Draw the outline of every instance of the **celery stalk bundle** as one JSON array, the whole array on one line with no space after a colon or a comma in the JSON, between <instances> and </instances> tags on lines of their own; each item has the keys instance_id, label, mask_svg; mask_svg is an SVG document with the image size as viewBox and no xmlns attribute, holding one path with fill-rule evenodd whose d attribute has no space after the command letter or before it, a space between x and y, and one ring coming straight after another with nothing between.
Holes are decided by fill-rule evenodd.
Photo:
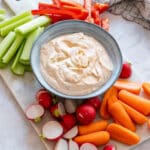
<instances>
[{"instance_id":1,"label":"celery stalk bundle","mask_svg":"<svg viewBox=\"0 0 150 150\"><path fill-rule=\"evenodd\" d=\"M0 68L4 68L5 67L10 63L12 62L11 68L12 72L18 75L23 75L25 71L30 71L32 70L30 66L30 54L32 46L37 37L43 32L44 28L44 26L50 23L51 21L49 17L45 16L41 16L34 19L31 13L32 12L24 12L20 14L4 21L0 22L0 36L4 37L4 38L0 43ZM5 10L0 9L0 16L4 14L5 14Z\"/></svg>"}]
</instances>

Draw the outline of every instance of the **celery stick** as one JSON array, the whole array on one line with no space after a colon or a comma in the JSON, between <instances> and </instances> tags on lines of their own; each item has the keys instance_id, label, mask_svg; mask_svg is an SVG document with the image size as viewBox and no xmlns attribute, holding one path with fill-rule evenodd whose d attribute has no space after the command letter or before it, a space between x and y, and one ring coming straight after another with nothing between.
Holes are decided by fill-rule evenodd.
<instances>
[{"instance_id":1,"label":"celery stick","mask_svg":"<svg viewBox=\"0 0 150 150\"><path fill-rule=\"evenodd\" d=\"M30 63L30 52L33 44L36 39L40 33L42 33L44 29L43 27L39 27L39 28L30 33L27 37L27 39L22 53L20 57L20 62L26 65L29 65Z\"/></svg>"},{"instance_id":2,"label":"celery stick","mask_svg":"<svg viewBox=\"0 0 150 150\"><path fill-rule=\"evenodd\" d=\"M5 18L5 16L0 14L0 21L3 21Z\"/></svg>"},{"instance_id":3,"label":"celery stick","mask_svg":"<svg viewBox=\"0 0 150 150\"><path fill-rule=\"evenodd\" d=\"M19 75L24 75L25 70L25 66L23 64L19 63L17 63L15 67L16 68L11 69L14 74Z\"/></svg>"},{"instance_id":4,"label":"celery stick","mask_svg":"<svg viewBox=\"0 0 150 150\"><path fill-rule=\"evenodd\" d=\"M28 16L15 22L0 29L0 35L2 36L6 36L9 32L13 30L17 27L28 22L32 20L33 17L32 16Z\"/></svg>"},{"instance_id":5,"label":"celery stick","mask_svg":"<svg viewBox=\"0 0 150 150\"><path fill-rule=\"evenodd\" d=\"M51 19L49 17L45 16L42 16L38 17L31 21L27 23L16 28L15 31L20 33L21 34L26 34L38 28L38 27L46 25L51 22Z\"/></svg>"},{"instance_id":6,"label":"celery stick","mask_svg":"<svg viewBox=\"0 0 150 150\"><path fill-rule=\"evenodd\" d=\"M23 40L23 36L22 36L18 34L17 36L16 34L16 39L15 40L7 52L2 58L2 62L5 64L8 64L9 62L13 57L17 51L20 45Z\"/></svg>"},{"instance_id":7,"label":"celery stick","mask_svg":"<svg viewBox=\"0 0 150 150\"><path fill-rule=\"evenodd\" d=\"M17 54L11 67L12 72L15 74L19 75L23 75L25 71L25 66L19 62L19 59L23 49L24 45L25 42L23 42L19 49Z\"/></svg>"},{"instance_id":8,"label":"celery stick","mask_svg":"<svg viewBox=\"0 0 150 150\"><path fill-rule=\"evenodd\" d=\"M7 12L3 9L0 9L0 14L5 14Z\"/></svg>"},{"instance_id":9,"label":"celery stick","mask_svg":"<svg viewBox=\"0 0 150 150\"><path fill-rule=\"evenodd\" d=\"M3 40L0 44L0 58L2 58L7 51L14 40L16 35L15 32L10 32Z\"/></svg>"},{"instance_id":10,"label":"celery stick","mask_svg":"<svg viewBox=\"0 0 150 150\"><path fill-rule=\"evenodd\" d=\"M31 12L29 11L22 13L9 19L5 20L4 21L0 23L0 28L4 27L13 23L25 17L30 16L31 16Z\"/></svg>"}]
</instances>

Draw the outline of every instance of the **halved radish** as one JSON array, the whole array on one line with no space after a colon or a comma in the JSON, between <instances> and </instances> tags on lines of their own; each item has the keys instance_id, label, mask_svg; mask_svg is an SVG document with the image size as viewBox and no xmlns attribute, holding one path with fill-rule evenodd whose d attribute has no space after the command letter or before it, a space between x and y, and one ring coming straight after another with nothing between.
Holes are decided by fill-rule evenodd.
<instances>
[{"instance_id":1,"label":"halved radish","mask_svg":"<svg viewBox=\"0 0 150 150\"><path fill-rule=\"evenodd\" d=\"M31 105L27 108L25 113L28 119L31 120L36 121L34 122L39 122L44 114L45 110L44 110L43 106L42 106L38 104L33 104Z\"/></svg>"},{"instance_id":2,"label":"halved radish","mask_svg":"<svg viewBox=\"0 0 150 150\"><path fill-rule=\"evenodd\" d=\"M52 97L48 91L44 89L40 89L36 94L36 98L39 104L43 106L45 108L49 108L51 105L52 101Z\"/></svg>"},{"instance_id":3,"label":"halved radish","mask_svg":"<svg viewBox=\"0 0 150 150\"><path fill-rule=\"evenodd\" d=\"M54 150L68 150L68 142L67 141L63 139L59 139L56 144L54 148Z\"/></svg>"},{"instance_id":4,"label":"halved radish","mask_svg":"<svg viewBox=\"0 0 150 150\"><path fill-rule=\"evenodd\" d=\"M71 140L69 140L69 150L79 150L79 146L78 145L75 141Z\"/></svg>"},{"instance_id":5,"label":"halved radish","mask_svg":"<svg viewBox=\"0 0 150 150\"><path fill-rule=\"evenodd\" d=\"M108 144L102 149L105 150L117 150L116 146L113 144Z\"/></svg>"},{"instance_id":6,"label":"halved radish","mask_svg":"<svg viewBox=\"0 0 150 150\"><path fill-rule=\"evenodd\" d=\"M74 127L70 129L70 130L65 133L63 137L67 139L71 139L75 137L78 133L78 128L79 127L75 126Z\"/></svg>"},{"instance_id":7,"label":"halved radish","mask_svg":"<svg viewBox=\"0 0 150 150\"><path fill-rule=\"evenodd\" d=\"M60 102L56 104L52 106L51 105L50 111L52 116L59 119L63 117L61 116L64 116L66 114L64 106L61 102Z\"/></svg>"},{"instance_id":8,"label":"halved radish","mask_svg":"<svg viewBox=\"0 0 150 150\"><path fill-rule=\"evenodd\" d=\"M55 121L50 121L46 123L45 123L42 129L42 136L47 139L50 140L56 140L60 138L62 136L63 132L63 128L59 122Z\"/></svg>"},{"instance_id":9,"label":"halved radish","mask_svg":"<svg viewBox=\"0 0 150 150\"><path fill-rule=\"evenodd\" d=\"M66 99L64 102L65 110L66 108L67 113L75 113L76 111L77 105L75 101L74 100Z\"/></svg>"},{"instance_id":10,"label":"halved radish","mask_svg":"<svg viewBox=\"0 0 150 150\"><path fill-rule=\"evenodd\" d=\"M94 145L90 143L85 143L80 146L80 150L98 150L98 148Z\"/></svg>"}]
</instances>

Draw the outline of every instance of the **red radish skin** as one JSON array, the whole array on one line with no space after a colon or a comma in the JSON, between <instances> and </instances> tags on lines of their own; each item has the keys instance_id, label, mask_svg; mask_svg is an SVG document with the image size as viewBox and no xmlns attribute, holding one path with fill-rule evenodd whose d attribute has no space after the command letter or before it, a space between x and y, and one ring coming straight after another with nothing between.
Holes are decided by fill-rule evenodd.
<instances>
[{"instance_id":1,"label":"red radish skin","mask_svg":"<svg viewBox=\"0 0 150 150\"><path fill-rule=\"evenodd\" d=\"M91 98L87 100L86 99L84 103L92 106L97 110L99 109L101 104L101 100L100 97L96 96L98 97L95 97Z\"/></svg>"},{"instance_id":2,"label":"red radish skin","mask_svg":"<svg viewBox=\"0 0 150 150\"><path fill-rule=\"evenodd\" d=\"M81 123L80 124L86 125L90 123L94 120L96 116L96 112L94 108L92 108L94 107L86 104L83 104L81 105L77 108L76 115L77 120Z\"/></svg>"},{"instance_id":3,"label":"red radish skin","mask_svg":"<svg viewBox=\"0 0 150 150\"><path fill-rule=\"evenodd\" d=\"M72 114L67 114L62 117L63 123L64 125L67 130L71 129L72 127L76 125L76 119L74 115Z\"/></svg>"},{"instance_id":4,"label":"red radish skin","mask_svg":"<svg viewBox=\"0 0 150 150\"><path fill-rule=\"evenodd\" d=\"M78 144L74 141L70 139L69 142L69 150L79 150L79 148Z\"/></svg>"},{"instance_id":5,"label":"red radish skin","mask_svg":"<svg viewBox=\"0 0 150 150\"><path fill-rule=\"evenodd\" d=\"M122 69L119 77L122 78L129 78L131 76L132 72L131 64L127 62L124 62L122 66Z\"/></svg>"},{"instance_id":6,"label":"red radish skin","mask_svg":"<svg viewBox=\"0 0 150 150\"><path fill-rule=\"evenodd\" d=\"M112 144L110 144L106 145L103 149L104 150L117 150L116 146Z\"/></svg>"},{"instance_id":7,"label":"red radish skin","mask_svg":"<svg viewBox=\"0 0 150 150\"><path fill-rule=\"evenodd\" d=\"M35 122L40 122L43 115L44 115L45 111L43 107L44 106L42 106L38 104L33 104L29 106L28 107L25 112L26 116L29 120L31 120Z\"/></svg>"},{"instance_id":8,"label":"red radish skin","mask_svg":"<svg viewBox=\"0 0 150 150\"><path fill-rule=\"evenodd\" d=\"M68 128L62 120L60 123L61 124L63 128L63 132L66 133L69 129Z\"/></svg>"},{"instance_id":9,"label":"red radish skin","mask_svg":"<svg viewBox=\"0 0 150 150\"><path fill-rule=\"evenodd\" d=\"M59 122L55 121L50 121L46 123L45 123L42 129L42 136L47 139L50 140L57 140L62 136L63 132L63 128L61 124Z\"/></svg>"},{"instance_id":10,"label":"red radish skin","mask_svg":"<svg viewBox=\"0 0 150 150\"><path fill-rule=\"evenodd\" d=\"M50 111L51 115L55 118L61 119L63 115L64 116L66 114L64 106L61 102L58 103L50 107Z\"/></svg>"},{"instance_id":11,"label":"red radish skin","mask_svg":"<svg viewBox=\"0 0 150 150\"><path fill-rule=\"evenodd\" d=\"M56 144L54 148L54 150L68 150L68 142L64 139L59 139Z\"/></svg>"},{"instance_id":12,"label":"red radish skin","mask_svg":"<svg viewBox=\"0 0 150 150\"><path fill-rule=\"evenodd\" d=\"M75 101L74 100L66 99L64 102L65 110L66 108L67 113L71 113L71 114L76 112L77 105Z\"/></svg>"},{"instance_id":13,"label":"red radish skin","mask_svg":"<svg viewBox=\"0 0 150 150\"><path fill-rule=\"evenodd\" d=\"M47 109L48 108L50 107L52 102L52 98L48 91L44 89L39 90L36 94L36 98L39 104L43 106L43 107Z\"/></svg>"},{"instance_id":14,"label":"red radish skin","mask_svg":"<svg viewBox=\"0 0 150 150\"><path fill-rule=\"evenodd\" d=\"M96 146L90 143L85 143L80 146L80 150L98 150Z\"/></svg>"},{"instance_id":15,"label":"red radish skin","mask_svg":"<svg viewBox=\"0 0 150 150\"><path fill-rule=\"evenodd\" d=\"M77 137L78 132L78 128L79 127L75 126L72 128L63 135L63 137L67 139L71 139L75 137L76 135Z\"/></svg>"}]
</instances>

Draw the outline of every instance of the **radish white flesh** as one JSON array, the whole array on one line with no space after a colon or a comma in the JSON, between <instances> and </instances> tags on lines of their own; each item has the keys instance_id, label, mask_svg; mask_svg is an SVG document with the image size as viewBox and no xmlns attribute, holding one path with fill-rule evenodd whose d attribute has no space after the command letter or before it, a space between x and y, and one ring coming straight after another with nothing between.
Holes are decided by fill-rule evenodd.
<instances>
[{"instance_id":1,"label":"radish white flesh","mask_svg":"<svg viewBox=\"0 0 150 150\"><path fill-rule=\"evenodd\" d=\"M44 114L44 109L41 105L37 104L33 104L29 106L26 111L26 115L28 119L35 120L38 118L42 117Z\"/></svg>"},{"instance_id":2,"label":"radish white flesh","mask_svg":"<svg viewBox=\"0 0 150 150\"><path fill-rule=\"evenodd\" d=\"M64 106L62 103L58 103L58 110L61 116L65 115L66 114Z\"/></svg>"},{"instance_id":3,"label":"radish white flesh","mask_svg":"<svg viewBox=\"0 0 150 150\"><path fill-rule=\"evenodd\" d=\"M58 140L58 141L55 146L54 149L55 150L68 150L68 142L66 140L62 139Z\"/></svg>"},{"instance_id":4,"label":"radish white flesh","mask_svg":"<svg viewBox=\"0 0 150 150\"><path fill-rule=\"evenodd\" d=\"M75 141L69 140L69 150L79 150L79 146L78 145Z\"/></svg>"},{"instance_id":5,"label":"radish white flesh","mask_svg":"<svg viewBox=\"0 0 150 150\"><path fill-rule=\"evenodd\" d=\"M50 140L54 140L60 137L63 133L63 128L59 122L55 121L50 121L48 122L43 126L42 133L45 138Z\"/></svg>"},{"instance_id":6,"label":"radish white flesh","mask_svg":"<svg viewBox=\"0 0 150 150\"><path fill-rule=\"evenodd\" d=\"M78 128L79 127L75 126L74 127L70 129L70 130L65 133L63 137L67 139L71 139L75 137L78 133Z\"/></svg>"},{"instance_id":7,"label":"radish white flesh","mask_svg":"<svg viewBox=\"0 0 150 150\"><path fill-rule=\"evenodd\" d=\"M77 106L75 101L68 99L66 99L64 103L65 108L68 113L75 113L76 109Z\"/></svg>"},{"instance_id":8,"label":"radish white flesh","mask_svg":"<svg viewBox=\"0 0 150 150\"><path fill-rule=\"evenodd\" d=\"M85 143L81 145L80 150L98 150L96 146L90 143Z\"/></svg>"}]
</instances>

